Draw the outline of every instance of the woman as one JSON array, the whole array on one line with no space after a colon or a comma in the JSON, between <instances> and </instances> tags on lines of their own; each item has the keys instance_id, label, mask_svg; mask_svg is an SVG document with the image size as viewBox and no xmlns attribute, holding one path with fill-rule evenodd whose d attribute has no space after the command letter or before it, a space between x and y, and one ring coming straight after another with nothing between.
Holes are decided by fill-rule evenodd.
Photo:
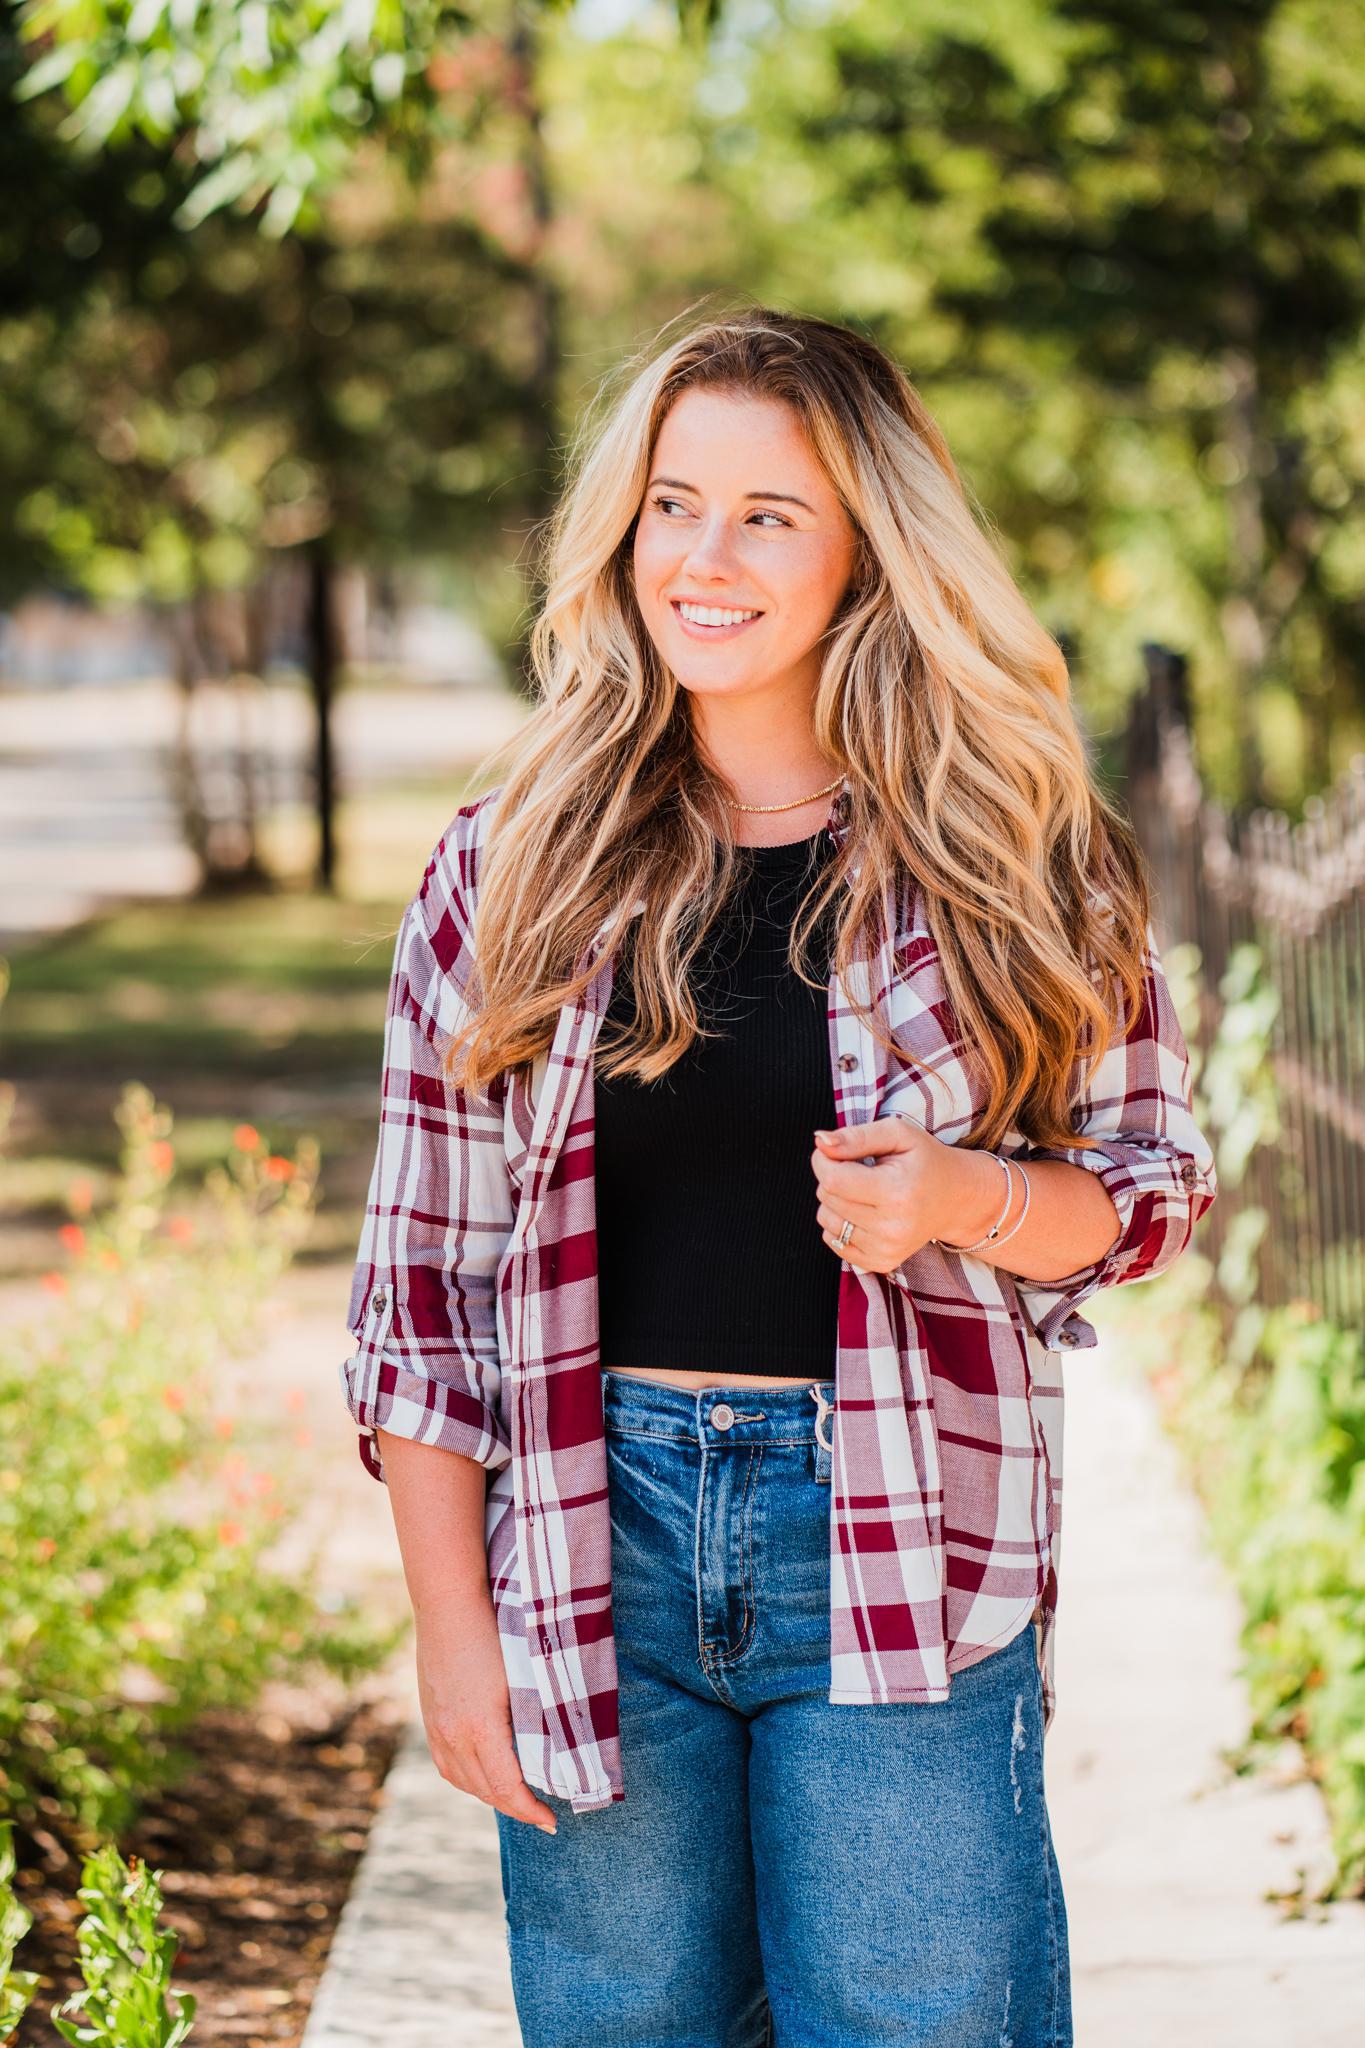
<instances>
[{"instance_id":1,"label":"woman","mask_svg":"<svg viewBox=\"0 0 1365 2048\"><path fill-rule=\"evenodd\" d=\"M349 1311L358 1349L342 1370L367 1469L388 1483L414 1612L424 1725L441 1775L497 1810L515 1999L527 2043L913 2043L918 2048L1052 2048L1072 2040L1066 1914L1045 1801L1041 1745L1052 1715L1063 1391L1054 1351L1096 1341L1077 1307L1092 1291L1167 1267L1216 1193L1212 1154L1191 1116L1188 1059L1150 929L1148 881L1129 831L1091 784L1062 658L976 521L943 440L903 373L871 342L835 324L753 308L691 330L630 374L580 453L549 533L546 600L533 632L542 701L505 751L505 777L456 813L402 922L391 985L379 1148Z\"/></svg>"}]
</instances>

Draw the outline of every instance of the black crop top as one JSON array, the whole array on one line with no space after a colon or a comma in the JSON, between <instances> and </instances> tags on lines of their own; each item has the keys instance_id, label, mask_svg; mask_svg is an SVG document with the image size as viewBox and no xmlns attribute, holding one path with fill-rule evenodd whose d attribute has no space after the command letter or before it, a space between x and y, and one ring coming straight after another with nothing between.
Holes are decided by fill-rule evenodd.
<instances>
[{"instance_id":1,"label":"black crop top","mask_svg":"<svg viewBox=\"0 0 1365 2048\"><path fill-rule=\"evenodd\" d=\"M824 829L812 838L774 846L738 848L743 878L693 963L692 986L705 1021L725 1034L696 1042L657 1083L595 1075L595 1177L602 1365L610 1368L703 1370L739 1377L834 1376L840 1259L823 1240L817 1216L818 1188L810 1162L815 1130L836 1122L825 986L813 990L792 972L785 956L796 911L834 845ZM634 1015L628 951L618 956L602 1032L616 1038ZM833 912L825 912L811 948L809 972L828 981Z\"/></svg>"}]
</instances>

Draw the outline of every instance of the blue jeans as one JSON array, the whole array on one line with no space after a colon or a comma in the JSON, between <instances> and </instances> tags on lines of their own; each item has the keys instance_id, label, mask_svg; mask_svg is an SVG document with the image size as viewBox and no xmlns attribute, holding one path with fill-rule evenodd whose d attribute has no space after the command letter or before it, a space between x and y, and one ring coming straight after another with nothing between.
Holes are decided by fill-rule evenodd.
<instances>
[{"instance_id":1,"label":"blue jeans","mask_svg":"<svg viewBox=\"0 0 1365 2048\"><path fill-rule=\"evenodd\" d=\"M497 1814L513 1988L525 2048L874 2048L1072 2048L1066 1913L1044 1792L1041 1688L1032 1622L1001 1649L955 1674L945 1703L829 1703L829 1382L779 1388L741 1381L697 1391L603 1374L611 1504L613 1612L619 1667L624 1802L580 1813L552 1794L558 1834Z\"/></svg>"}]
</instances>

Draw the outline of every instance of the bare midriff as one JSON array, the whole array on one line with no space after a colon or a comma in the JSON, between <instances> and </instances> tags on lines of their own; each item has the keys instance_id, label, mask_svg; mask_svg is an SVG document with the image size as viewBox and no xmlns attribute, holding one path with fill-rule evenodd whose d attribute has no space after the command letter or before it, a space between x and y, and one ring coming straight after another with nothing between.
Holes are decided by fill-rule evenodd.
<instances>
[{"instance_id":1,"label":"bare midriff","mask_svg":"<svg viewBox=\"0 0 1365 2048\"><path fill-rule=\"evenodd\" d=\"M765 1379L719 1375L707 1372L669 1369L635 1370L603 1366L603 1370L612 1371L621 1376L696 1390L719 1386L752 1385L756 1388L764 1386L804 1386L818 1383L820 1375ZM826 1378L834 1378L832 1372Z\"/></svg>"}]
</instances>

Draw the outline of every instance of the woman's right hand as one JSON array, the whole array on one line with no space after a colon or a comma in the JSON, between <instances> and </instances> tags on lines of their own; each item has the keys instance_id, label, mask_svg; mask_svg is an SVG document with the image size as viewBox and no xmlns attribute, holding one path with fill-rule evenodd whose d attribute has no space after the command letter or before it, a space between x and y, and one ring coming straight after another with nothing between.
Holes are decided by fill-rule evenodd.
<instances>
[{"instance_id":1,"label":"woman's right hand","mask_svg":"<svg viewBox=\"0 0 1365 2048\"><path fill-rule=\"evenodd\" d=\"M508 1686L488 1578L484 1538L487 1472L464 1454L417 1442L380 1426L376 1433L416 1626L416 1660L420 1704L430 1752L442 1778L507 1816L556 1832L555 1812L535 1796L522 1775L513 1737Z\"/></svg>"},{"instance_id":2,"label":"woman's right hand","mask_svg":"<svg viewBox=\"0 0 1365 2048\"><path fill-rule=\"evenodd\" d=\"M416 1650L419 1699L430 1752L442 1778L509 1817L556 1833L556 1815L528 1786L522 1774L513 1737L508 1686L493 1608L481 1603L462 1616L459 1632L418 1625Z\"/></svg>"}]
</instances>

